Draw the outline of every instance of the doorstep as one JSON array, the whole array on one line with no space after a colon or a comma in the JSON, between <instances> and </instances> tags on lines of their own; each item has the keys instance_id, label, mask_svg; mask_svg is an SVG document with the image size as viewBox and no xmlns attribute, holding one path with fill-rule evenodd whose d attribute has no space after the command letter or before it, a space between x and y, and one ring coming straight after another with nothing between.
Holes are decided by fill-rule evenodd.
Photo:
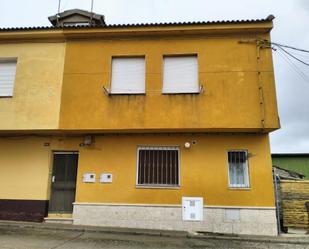
<instances>
[{"instance_id":1,"label":"doorstep","mask_svg":"<svg viewBox=\"0 0 309 249\"><path fill-rule=\"evenodd\" d=\"M63 224L73 224L73 218L57 217L53 217L47 216L49 217L45 217L44 220L45 223Z\"/></svg>"}]
</instances>

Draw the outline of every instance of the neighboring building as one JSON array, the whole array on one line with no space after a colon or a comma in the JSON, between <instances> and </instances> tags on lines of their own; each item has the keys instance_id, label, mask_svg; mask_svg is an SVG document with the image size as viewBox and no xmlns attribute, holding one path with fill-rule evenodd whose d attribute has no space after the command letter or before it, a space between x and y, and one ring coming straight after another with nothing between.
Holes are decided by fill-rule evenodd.
<instances>
[{"instance_id":1,"label":"neighboring building","mask_svg":"<svg viewBox=\"0 0 309 249\"><path fill-rule=\"evenodd\" d=\"M268 134L279 128L272 58L272 51L268 44L273 16L260 20L154 24L100 25L80 25L89 12L76 11L76 15L71 11L67 22L64 14L59 14L60 21L71 25L60 25L53 21L54 27L0 29L0 150L0 218L13 220L52 221L73 222L73 224L185 230L226 233L275 235L277 231L271 160Z\"/></svg>"},{"instance_id":2,"label":"neighboring building","mask_svg":"<svg viewBox=\"0 0 309 249\"><path fill-rule=\"evenodd\" d=\"M304 175L294 171L281 168L277 166L273 165L273 171L275 175L279 177L279 179L288 180L301 180L305 178L305 176Z\"/></svg>"},{"instance_id":3,"label":"neighboring building","mask_svg":"<svg viewBox=\"0 0 309 249\"><path fill-rule=\"evenodd\" d=\"M305 176L305 179L309 179L309 153L276 153L272 154L272 159L273 165L279 166L281 168L289 170L295 171Z\"/></svg>"}]
</instances>

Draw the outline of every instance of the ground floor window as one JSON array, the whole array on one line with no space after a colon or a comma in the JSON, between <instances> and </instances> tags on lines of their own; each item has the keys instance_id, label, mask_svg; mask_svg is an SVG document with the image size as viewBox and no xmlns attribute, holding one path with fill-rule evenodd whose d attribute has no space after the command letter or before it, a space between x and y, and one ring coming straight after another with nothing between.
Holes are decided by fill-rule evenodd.
<instances>
[{"instance_id":1,"label":"ground floor window","mask_svg":"<svg viewBox=\"0 0 309 249\"><path fill-rule=\"evenodd\" d=\"M159 146L157 147L145 146L138 147L137 176L137 185L163 186L179 186L179 147L169 147Z\"/></svg>"},{"instance_id":2,"label":"ground floor window","mask_svg":"<svg viewBox=\"0 0 309 249\"><path fill-rule=\"evenodd\" d=\"M228 151L228 157L229 183L229 187L244 188L249 187L249 183L248 164L248 155L247 151L243 150L241 151Z\"/></svg>"}]
</instances>

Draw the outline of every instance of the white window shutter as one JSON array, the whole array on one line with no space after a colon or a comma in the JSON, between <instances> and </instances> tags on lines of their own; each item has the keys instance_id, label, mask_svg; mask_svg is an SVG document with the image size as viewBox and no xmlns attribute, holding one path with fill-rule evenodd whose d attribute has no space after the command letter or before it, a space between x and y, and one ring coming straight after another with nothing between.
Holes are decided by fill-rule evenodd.
<instances>
[{"instance_id":1,"label":"white window shutter","mask_svg":"<svg viewBox=\"0 0 309 249\"><path fill-rule=\"evenodd\" d=\"M145 58L139 57L133 58L112 58L112 76L111 89L111 93L118 94L134 94L145 93Z\"/></svg>"},{"instance_id":2,"label":"white window shutter","mask_svg":"<svg viewBox=\"0 0 309 249\"><path fill-rule=\"evenodd\" d=\"M168 56L164 57L163 82L163 93L199 93L198 72L198 60L196 54L191 56Z\"/></svg>"},{"instance_id":3,"label":"white window shutter","mask_svg":"<svg viewBox=\"0 0 309 249\"><path fill-rule=\"evenodd\" d=\"M8 96L13 96L13 92L15 79L16 71L16 61L5 61L1 62L0 60L0 96L4 97Z\"/></svg>"}]
</instances>

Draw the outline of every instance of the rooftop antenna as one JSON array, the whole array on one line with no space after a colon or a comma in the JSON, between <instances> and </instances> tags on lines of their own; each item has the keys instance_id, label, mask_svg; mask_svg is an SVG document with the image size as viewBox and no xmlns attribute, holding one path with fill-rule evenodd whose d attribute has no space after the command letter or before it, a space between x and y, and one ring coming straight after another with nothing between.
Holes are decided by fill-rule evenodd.
<instances>
[{"instance_id":1,"label":"rooftop antenna","mask_svg":"<svg viewBox=\"0 0 309 249\"><path fill-rule=\"evenodd\" d=\"M94 0L91 0L91 12L90 25L92 24L93 14L94 16L93 10Z\"/></svg>"},{"instance_id":2,"label":"rooftop antenna","mask_svg":"<svg viewBox=\"0 0 309 249\"><path fill-rule=\"evenodd\" d=\"M58 5L57 18L57 26L59 26L59 17L61 2L61 0L59 0Z\"/></svg>"},{"instance_id":3,"label":"rooftop antenna","mask_svg":"<svg viewBox=\"0 0 309 249\"><path fill-rule=\"evenodd\" d=\"M58 13L57 11L58 15L60 12L61 0L59 0L58 5Z\"/></svg>"},{"instance_id":4,"label":"rooftop antenna","mask_svg":"<svg viewBox=\"0 0 309 249\"><path fill-rule=\"evenodd\" d=\"M91 14L93 11L94 0L91 0Z\"/></svg>"}]
</instances>

